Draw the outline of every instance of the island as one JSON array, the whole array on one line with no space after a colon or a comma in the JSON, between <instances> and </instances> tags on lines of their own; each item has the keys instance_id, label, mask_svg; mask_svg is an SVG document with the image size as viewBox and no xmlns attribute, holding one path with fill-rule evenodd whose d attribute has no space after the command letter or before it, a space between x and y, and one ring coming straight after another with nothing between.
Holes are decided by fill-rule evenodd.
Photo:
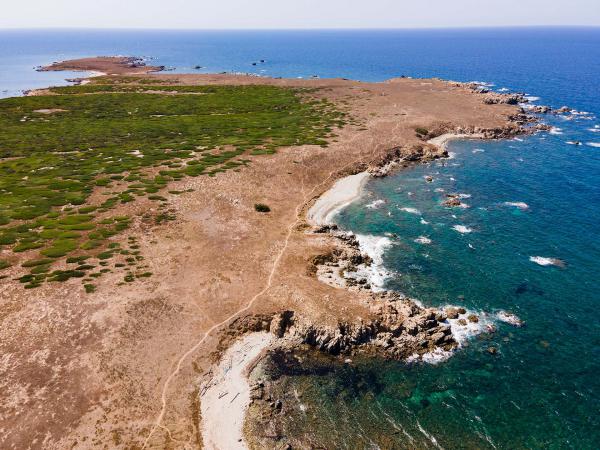
<instances>
[{"instance_id":1,"label":"island","mask_svg":"<svg viewBox=\"0 0 600 450\"><path fill-rule=\"evenodd\" d=\"M3 400L10 413L0 446L8 448L275 448L275 438L265 433L274 411L285 411L285 401L268 397L268 380L247 380L268 352L314 351L342 361L354 356L405 359L457 347L447 320L477 321L463 312L431 309L398 294L379 290L344 274L352 267L372 265L352 235L339 230L332 220L336 212L355 199L368 179L448 155L444 144L454 137L500 140L537 128L519 106L522 96L490 93L478 85L433 79L396 78L376 83L341 79L288 79L229 74L173 74L130 57L97 57L57 63L43 69L97 72L77 85L36 90L23 97L0 100L0 302ZM286 436L276 436L276 443L285 449Z\"/></svg>"}]
</instances>

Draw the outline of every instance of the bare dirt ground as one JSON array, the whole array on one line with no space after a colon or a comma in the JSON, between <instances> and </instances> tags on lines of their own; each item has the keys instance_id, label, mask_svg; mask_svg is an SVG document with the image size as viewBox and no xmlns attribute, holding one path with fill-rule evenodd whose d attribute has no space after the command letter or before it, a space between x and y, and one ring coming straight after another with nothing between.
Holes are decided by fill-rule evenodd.
<instances>
[{"instance_id":1,"label":"bare dirt ground","mask_svg":"<svg viewBox=\"0 0 600 450\"><path fill-rule=\"evenodd\" d=\"M517 106L483 104L481 96L465 88L437 80L397 79L382 83L363 83L345 80L294 80L222 75L159 75L151 76L184 84L266 84L319 87L321 94L348 111L363 124L346 126L328 148L305 146L280 149L276 155L252 157L249 167L211 177L187 178L174 184L172 189L195 191L168 198L178 220L161 226L145 227L138 220L129 234L136 235L153 277L119 287L120 275L102 277L96 293L86 294L79 281L45 285L33 291L25 291L19 283L5 278L0 284L0 449L127 448L201 448L198 387L216 358L222 332L232 320L244 315L292 309L319 322L335 321L341 317L355 318L368 313L359 301L360 293L337 289L319 282L308 270L310 258L327 250L328 240L304 232L304 215L311 202L343 175L351 173L358 163L369 162L394 147L418 142L414 128L504 128ZM270 214L257 213L252 205L259 202L270 205ZM123 208L132 215L152 206L140 204Z\"/></svg>"}]
</instances>

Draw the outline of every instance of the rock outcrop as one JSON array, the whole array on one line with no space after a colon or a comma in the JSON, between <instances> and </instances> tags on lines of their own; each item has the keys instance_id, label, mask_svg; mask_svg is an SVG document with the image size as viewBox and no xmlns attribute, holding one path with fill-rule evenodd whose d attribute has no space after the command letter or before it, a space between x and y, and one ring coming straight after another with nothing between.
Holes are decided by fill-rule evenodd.
<instances>
[{"instance_id":1,"label":"rock outcrop","mask_svg":"<svg viewBox=\"0 0 600 450\"><path fill-rule=\"evenodd\" d=\"M424 308L417 305L413 300L391 292L372 294L370 304L371 318L352 322L340 322L335 325L325 326L315 324L306 318L295 314L291 311L286 311L274 316L271 322L270 331L277 336L285 339L287 345L296 346L302 344L306 344L320 351L335 355L362 352L379 354L394 359L404 359L412 355L426 353L438 348L450 351L457 346L443 312L433 308Z\"/></svg>"},{"instance_id":2,"label":"rock outcrop","mask_svg":"<svg viewBox=\"0 0 600 450\"><path fill-rule=\"evenodd\" d=\"M395 147L389 150L386 154L370 163L366 170L374 177L382 177L387 176L392 169L399 165L418 161L425 162L449 156L447 151L434 145L423 143L416 143L402 147Z\"/></svg>"}]
</instances>

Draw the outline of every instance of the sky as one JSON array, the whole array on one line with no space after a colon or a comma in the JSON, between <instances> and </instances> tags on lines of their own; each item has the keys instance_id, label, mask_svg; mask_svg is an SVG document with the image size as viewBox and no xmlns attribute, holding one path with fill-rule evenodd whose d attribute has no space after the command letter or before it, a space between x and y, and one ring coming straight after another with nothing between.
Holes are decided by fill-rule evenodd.
<instances>
[{"instance_id":1,"label":"sky","mask_svg":"<svg viewBox=\"0 0 600 450\"><path fill-rule=\"evenodd\" d=\"M0 28L78 27L93 28L172 28L197 29L372 28L480 27L495 26L566 25L600 26L600 0L2 0Z\"/></svg>"}]
</instances>

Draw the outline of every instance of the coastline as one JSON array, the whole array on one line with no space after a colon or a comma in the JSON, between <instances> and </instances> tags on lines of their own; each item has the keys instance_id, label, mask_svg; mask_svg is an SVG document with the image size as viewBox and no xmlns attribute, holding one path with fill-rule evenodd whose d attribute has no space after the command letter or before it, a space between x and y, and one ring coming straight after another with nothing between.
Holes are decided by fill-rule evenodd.
<instances>
[{"instance_id":1,"label":"coastline","mask_svg":"<svg viewBox=\"0 0 600 450\"><path fill-rule=\"evenodd\" d=\"M469 139L485 139L485 135L476 133L471 134L459 133L454 133L446 133L431 139L427 141L429 144L437 146L442 149L446 150L450 142L454 140Z\"/></svg>"},{"instance_id":2,"label":"coastline","mask_svg":"<svg viewBox=\"0 0 600 450\"><path fill-rule=\"evenodd\" d=\"M247 402L248 382L243 371L253 364L248 358L263 349L260 343L245 352L234 344L230 350L240 358L215 364L210 351L224 351L213 340L226 332L242 338L249 331L269 331L291 350L303 345L331 355L348 355L359 352L404 360L416 352L423 354L436 348L455 346L442 311L418 306L414 301L386 293L377 294L364 284L352 290L337 289L320 282L314 275L304 276L318 258L342 251L338 239L328 233L308 232L306 225L330 225L338 211L359 197L370 176L384 176L392 168L443 156L444 150L415 136L415 127L454 129L464 122L477 129L512 133L519 129L508 116L517 110L509 105L484 106L479 95L436 79L426 85L419 80L406 79L388 83L363 83L346 80L299 80L262 78L231 75L148 75L161 82L185 86L199 84L221 85L258 84L296 88L324 88L323 98L337 100L351 98L356 86L369 88L368 105L353 103L347 109L359 119L339 132L341 137L326 148L318 145L285 148L263 159L253 157L252 164L238 172L175 182L177 191L196 190L195 194L170 197L170 206L178 213L178 220L155 233L168 243L154 247L145 241L139 245L163 283L160 302L181 308L169 310L171 317L149 315L169 336L169 342L158 344L141 332L141 341L107 343L114 355L137 364L131 370L145 375L130 378L147 390L140 401L146 410L129 413L142 425L155 424L149 437L145 428L134 434L154 445L169 440L172 432L191 433L180 428L189 413L185 388L193 384L198 372L221 371L222 379L213 386L233 386L240 394L226 414L208 414L207 408L223 408L215 390L198 397L203 418L200 432L207 444L224 428L236 438L226 444L217 441L214 447L236 448ZM123 304L113 308L117 312L134 310L143 298L154 299L156 286L149 283L119 296ZM368 170L338 180L352 161L360 169L370 160ZM235 328L238 319L263 317L261 326ZM214 322L224 324L204 345L196 344L195 336L212 332ZM273 207L270 215L258 215L252 206L261 200ZM398 116L395 104L408 104L415 110L409 118ZM191 355L179 369L172 373L173 354ZM139 343L149 343L147 359L141 361L134 350ZM125 380L108 394L119 399L119 388L128 393ZM85 422L92 423L93 418L82 413L81 435L86 436ZM315 211L304 213L317 193L328 190L314 202ZM369 261L354 247L347 251L365 263ZM102 291L93 298L108 299L107 293ZM235 367L235 376L229 379L225 373ZM51 298L56 293L39 291ZM128 411L126 404L115 411ZM170 388L163 380L174 380Z\"/></svg>"},{"instance_id":3,"label":"coastline","mask_svg":"<svg viewBox=\"0 0 600 450\"><path fill-rule=\"evenodd\" d=\"M202 437L204 448L218 450L222 449L239 450L247 449L243 436L243 425L247 408L251 400L250 396L249 371L274 340L274 336L266 332L259 332L245 335L231 345L222 356L220 361L213 370L210 380L202 385L200 392L200 399L202 423L198 424L202 431Z\"/></svg>"},{"instance_id":4,"label":"coastline","mask_svg":"<svg viewBox=\"0 0 600 450\"><path fill-rule=\"evenodd\" d=\"M365 170L356 174L350 175L337 179L329 189L319 196L307 212L306 216L308 223L314 226L322 226L335 225L333 219L339 212L362 196L365 185L373 175L371 172L375 172L380 177L386 176L392 168L398 165L401 160L392 160L369 170ZM485 139L485 135L478 133L469 134L463 133L448 132L434 138L428 139L427 144L432 145L440 150L440 157L447 157L442 153L447 150L448 144L454 140L467 139Z\"/></svg>"},{"instance_id":5,"label":"coastline","mask_svg":"<svg viewBox=\"0 0 600 450\"><path fill-rule=\"evenodd\" d=\"M368 181L371 175L366 171L351 175L338 179L333 186L319 197L307 213L307 221L314 226L319 226L332 225L334 216L354 201L361 197L365 185Z\"/></svg>"}]
</instances>

